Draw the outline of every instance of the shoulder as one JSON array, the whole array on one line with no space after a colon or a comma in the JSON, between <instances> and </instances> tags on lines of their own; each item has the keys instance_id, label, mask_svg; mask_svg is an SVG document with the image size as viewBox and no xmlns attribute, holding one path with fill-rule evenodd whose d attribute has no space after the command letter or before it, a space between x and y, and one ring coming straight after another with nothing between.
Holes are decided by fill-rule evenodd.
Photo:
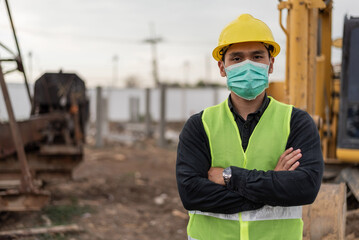
<instances>
[{"instance_id":1,"label":"shoulder","mask_svg":"<svg viewBox=\"0 0 359 240\"><path fill-rule=\"evenodd\" d=\"M292 111L292 115L291 117L292 121L300 122L302 121L306 121L310 122L314 124L314 122L311 116L305 111L301 109L294 107L293 107Z\"/></svg>"},{"instance_id":2,"label":"shoulder","mask_svg":"<svg viewBox=\"0 0 359 240\"><path fill-rule=\"evenodd\" d=\"M194 114L186 121L185 125L197 125L202 122L202 116L204 111L200 111L202 112L197 112L199 113Z\"/></svg>"},{"instance_id":3,"label":"shoulder","mask_svg":"<svg viewBox=\"0 0 359 240\"><path fill-rule=\"evenodd\" d=\"M186 122L181 132L180 137L182 137L192 135L198 133L200 133L203 128L202 117L203 111L200 112L195 114L190 117Z\"/></svg>"},{"instance_id":4,"label":"shoulder","mask_svg":"<svg viewBox=\"0 0 359 240\"><path fill-rule=\"evenodd\" d=\"M291 129L304 129L313 131L317 131L317 127L316 127L315 123L310 115L305 111L295 107L294 106L292 111L291 118Z\"/></svg>"},{"instance_id":5,"label":"shoulder","mask_svg":"<svg viewBox=\"0 0 359 240\"><path fill-rule=\"evenodd\" d=\"M268 103L268 107L270 106L275 109L280 109L282 111L289 112L287 113L291 114L293 107L294 109L293 105L292 105L285 103L279 101L275 99L274 98L269 96L268 99L269 100Z\"/></svg>"},{"instance_id":6,"label":"shoulder","mask_svg":"<svg viewBox=\"0 0 359 240\"><path fill-rule=\"evenodd\" d=\"M275 99L272 97L270 97L270 101L271 101L275 102L277 106L281 106L287 108L292 108L291 113L291 122L293 122L296 124L305 122L308 123L313 123L314 125L314 122L311 116L305 111L301 109L297 108L292 105L287 104L279 101Z\"/></svg>"},{"instance_id":7,"label":"shoulder","mask_svg":"<svg viewBox=\"0 0 359 240\"><path fill-rule=\"evenodd\" d=\"M203 111L200 112L195 114L190 117L186 122L179 136L179 147L184 148L182 147L186 146L192 149L195 148L205 149L209 149L208 140L202 121L202 119Z\"/></svg>"}]
</instances>

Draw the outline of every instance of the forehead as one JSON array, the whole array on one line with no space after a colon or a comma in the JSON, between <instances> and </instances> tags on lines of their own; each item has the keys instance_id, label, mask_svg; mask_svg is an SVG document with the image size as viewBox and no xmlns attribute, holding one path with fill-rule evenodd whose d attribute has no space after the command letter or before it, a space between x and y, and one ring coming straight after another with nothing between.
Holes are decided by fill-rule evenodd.
<instances>
[{"instance_id":1,"label":"forehead","mask_svg":"<svg viewBox=\"0 0 359 240\"><path fill-rule=\"evenodd\" d=\"M249 52L263 51L267 52L267 50L263 44L264 43L256 42L246 42L242 43L238 43L231 45L227 51L227 55L228 53L237 52L244 52L242 53Z\"/></svg>"}]
</instances>

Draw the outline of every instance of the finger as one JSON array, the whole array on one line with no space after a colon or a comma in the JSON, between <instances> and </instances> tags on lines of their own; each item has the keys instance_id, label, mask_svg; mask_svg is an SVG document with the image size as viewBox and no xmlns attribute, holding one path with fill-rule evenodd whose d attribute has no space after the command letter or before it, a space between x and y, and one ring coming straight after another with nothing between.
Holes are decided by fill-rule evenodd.
<instances>
[{"instance_id":1,"label":"finger","mask_svg":"<svg viewBox=\"0 0 359 240\"><path fill-rule=\"evenodd\" d=\"M286 156L292 152L293 150L293 148L290 148L286 150L280 157L278 161L279 164L283 165L284 163L283 162Z\"/></svg>"},{"instance_id":2,"label":"finger","mask_svg":"<svg viewBox=\"0 0 359 240\"><path fill-rule=\"evenodd\" d=\"M286 169L288 169L297 161L302 157L302 154L300 153L294 156L290 159L285 162L285 164L284 164Z\"/></svg>"},{"instance_id":3,"label":"finger","mask_svg":"<svg viewBox=\"0 0 359 240\"><path fill-rule=\"evenodd\" d=\"M298 161L294 163L288 170L288 171L292 171L296 169L300 164L300 162Z\"/></svg>"},{"instance_id":4,"label":"finger","mask_svg":"<svg viewBox=\"0 0 359 240\"><path fill-rule=\"evenodd\" d=\"M292 152L285 156L283 160L286 162L290 159L294 157L296 155L300 153L301 151L302 150L298 149L293 151Z\"/></svg>"},{"instance_id":5,"label":"finger","mask_svg":"<svg viewBox=\"0 0 359 240\"><path fill-rule=\"evenodd\" d=\"M289 148L280 156L280 161L282 159L286 156L293 151L293 148L291 147Z\"/></svg>"}]
</instances>

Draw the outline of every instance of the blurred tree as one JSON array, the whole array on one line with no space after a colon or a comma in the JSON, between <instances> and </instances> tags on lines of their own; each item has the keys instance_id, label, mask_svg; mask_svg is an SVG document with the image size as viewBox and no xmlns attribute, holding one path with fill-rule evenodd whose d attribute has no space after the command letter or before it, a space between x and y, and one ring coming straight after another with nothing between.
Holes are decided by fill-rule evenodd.
<instances>
[{"instance_id":1,"label":"blurred tree","mask_svg":"<svg viewBox=\"0 0 359 240\"><path fill-rule=\"evenodd\" d=\"M135 88L140 87L139 80L136 76L132 75L128 77L125 80L125 86L128 88Z\"/></svg>"},{"instance_id":2,"label":"blurred tree","mask_svg":"<svg viewBox=\"0 0 359 240\"><path fill-rule=\"evenodd\" d=\"M204 80L200 79L199 79L197 83L196 82L195 87L203 87L207 86L207 84Z\"/></svg>"},{"instance_id":3,"label":"blurred tree","mask_svg":"<svg viewBox=\"0 0 359 240\"><path fill-rule=\"evenodd\" d=\"M203 87L226 87L226 84L225 83L211 82L209 84L209 82L202 79L199 79L197 83L195 83L194 87L200 88Z\"/></svg>"}]
</instances>

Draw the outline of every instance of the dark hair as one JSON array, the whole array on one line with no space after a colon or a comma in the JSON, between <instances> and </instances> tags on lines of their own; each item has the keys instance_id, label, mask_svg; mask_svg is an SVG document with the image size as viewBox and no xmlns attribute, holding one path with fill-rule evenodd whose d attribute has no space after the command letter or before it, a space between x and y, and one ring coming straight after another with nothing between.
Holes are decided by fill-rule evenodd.
<instances>
[{"instance_id":1,"label":"dark hair","mask_svg":"<svg viewBox=\"0 0 359 240\"><path fill-rule=\"evenodd\" d=\"M221 54L222 56L222 61L224 62L225 55L229 48L232 44L229 45L224 47L219 51L220 56Z\"/></svg>"},{"instance_id":2,"label":"dark hair","mask_svg":"<svg viewBox=\"0 0 359 240\"><path fill-rule=\"evenodd\" d=\"M272 54L274 50L274 49L273 45L263 43L266 48L268 52L269 56L272 56Z\"/></svg>"},{"instance_id":3,"label":"dark hair","mask_svg":"<svg viewBox=\"0 0 359 240\"><path fill-rule=\"evenodd\" d=\"M232 44L229 45L224 47L219 51L220 56L221 54L222 56L222 60L224 63L225 57L225 55L231 45L234 45ZM269 59L272 55L272 51L273 53L274 49L273 45L267 44L268 43L263 43L263 44L267 50L268 51Z\"/></svg>"}]
</instances>

